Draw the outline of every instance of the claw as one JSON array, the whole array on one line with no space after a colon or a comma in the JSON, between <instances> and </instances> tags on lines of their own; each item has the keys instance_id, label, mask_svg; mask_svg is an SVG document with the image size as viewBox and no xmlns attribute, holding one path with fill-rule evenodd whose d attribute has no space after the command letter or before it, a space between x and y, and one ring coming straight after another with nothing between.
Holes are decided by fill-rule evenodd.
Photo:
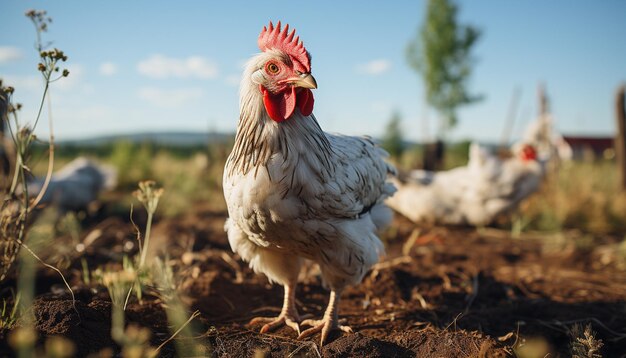
<instances>
[{"instance_id":1,"label":"claw","mask_svg":"<svg viewBox=\"0 0 626 358\"><path fill-rule=\"evenodd\" d=\"M295 330L299 336L301 333L300 327L299 323L290 319L286 319L285 322L286 325L291 328Z\"/></svg>"},{"instance_id":2,"label":"claw","mask_svg":"<svg viewBox=\"0 0 626 358\"><path fill-rule=\"evenodd\" d=\"M249 325L254 325L262 323L266 323L260 328L260 333L266 333L274 330L283 325L285 325L295 330L300 335L299 317L295 317L288 315L282 314L277 317L257 317L252 319L249 323Z\"/></svg>"},{"instance_id":3,"label":"claw","mask_svg":"<svg viewBox=\"0 0 626 358\"><path fill-rule=\"evenodd\" d=\"M321 338L320 345L323 346L327 339L330 332L334 330L339 330L346 333L352 333L353 331L350 327L339 324L339 322L345 320L336 320L330 317L326 317L321 320L314 320L308 319L301 322L301 325L307 325L312 327L304 331L299 335L297 339L300 340L313 335L321 331Z\"/></svg>"}]
</instances>

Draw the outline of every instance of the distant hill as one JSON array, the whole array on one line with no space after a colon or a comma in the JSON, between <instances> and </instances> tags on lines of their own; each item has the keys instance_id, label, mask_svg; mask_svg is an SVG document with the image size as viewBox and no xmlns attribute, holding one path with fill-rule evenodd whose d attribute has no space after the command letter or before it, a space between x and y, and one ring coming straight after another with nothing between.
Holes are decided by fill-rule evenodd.
<instances>
[{"instance_id":1,"label":"distant hill","mask_svg":"<svg viewBox=\"0 0 626 358\"><path fill-rule=\"evenodd\" d=\"M133 143L151 142L156 144L170 146L196 146L211 143L226 143L234 138L234 134L230 133L206 132L145 132L139 133L112 135L106 135L83 139L66 140L58 141L58 145L95 146L100 146L120 141L127 141Z\"/></svg>"}]
</instances>

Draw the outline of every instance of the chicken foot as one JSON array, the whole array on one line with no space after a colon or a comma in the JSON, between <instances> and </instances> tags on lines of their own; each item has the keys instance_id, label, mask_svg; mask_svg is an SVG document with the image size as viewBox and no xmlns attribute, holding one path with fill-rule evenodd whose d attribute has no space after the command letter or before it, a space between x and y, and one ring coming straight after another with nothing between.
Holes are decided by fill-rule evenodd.
<instances>
[{"instance_id":1,"label":"chicken foot","mask_svg":"<svg viewBox=\"0 0 626 358\"><path fill-rule=\"evenodd\" d=\"M296 282L284 286L285 293L284 294L284 303L280 314L276 317L254 317L249 323L249 325L264 323L259 333L266 333L275 329L283 325L285 325L295 330L300 336L300 323L302 319L297 310L295 303L295 292Z\"/></svg>"},{"instance_id":2,"label":"chicken foot","mask_svg":"<svg viewBox=\"0 0 626 358\"><path fill-rule=\"evenodd\" d=\"M328 337L329 333L333 330L340 330L346 333L351 333L353 332L351 328L340 324L342 320L339 320L337 311L338 309L339 298L341 293L340 291L331 290L329 303L322 319L318 320L307 319L301 322L302 325L307 325L312 327L304 331L299 335L298 339L302 339L321 332L321 340L320 344L323 346Z\"/></svg>"}]
</instances>

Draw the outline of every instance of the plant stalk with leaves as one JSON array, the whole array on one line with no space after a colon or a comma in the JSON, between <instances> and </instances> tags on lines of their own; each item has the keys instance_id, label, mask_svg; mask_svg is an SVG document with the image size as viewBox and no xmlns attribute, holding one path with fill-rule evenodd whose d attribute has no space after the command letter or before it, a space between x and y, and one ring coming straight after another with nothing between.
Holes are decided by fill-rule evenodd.
<instances>
[{"instance_id":1,"label":"plant stalk with leaves","mask_svg":"<svg viewBox=\"0 0 626 358\"><path fill-rule=\"evenodd\" d=\"M157 188L156 182L150 180L139 182L139 189L132 194L142 203L148 214L143 245L140 244L140 259L138 265L138 269L140 270L144 267L148 250L152 223L154 214L158 206L159 200L163 193L163 188Z\"/></svg>"},{"instance_id":2,"label":"plant stalk with leaves","mask_svg":"<svg viewBox=\"0 0 626 358\"><path fill-rule=\"evenodd\" d=\"M3 254L0 264L0 282L5 279L17 256L20 248L24 243L29 215L42 198L52 173L53 157L53 138L51 130L50 145L50 157L46 179L38 197L33 200L29 197L27 181L28 163L32 145L36 138L33 132L42 116L44 103L48 97L50 84L69 75L69 70L60 68L60 63L67 61L67 57L60 49L47 50L41 38L51 20L44 11L29 10L26 15L35 25L37 37L36 48L41 58L37 68L42 75L44 88L35 120L32 126L22 125L18 116L21 104L14 104L12 98L14 91L14 87L0 85L0 101L6 109L6 113L1 113L3 122L8 128L13 142L15 158L12 178L10 186L5 187L0 212L0 246Z\"/></svg>"}]
</instances>

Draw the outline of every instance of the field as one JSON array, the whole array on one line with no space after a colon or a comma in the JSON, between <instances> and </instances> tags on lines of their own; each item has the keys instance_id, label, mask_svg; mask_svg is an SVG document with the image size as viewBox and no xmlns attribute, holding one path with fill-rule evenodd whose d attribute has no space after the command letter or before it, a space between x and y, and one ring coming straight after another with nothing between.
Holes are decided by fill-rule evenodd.
<instances>
[{"instance_id":1,"label":"field","mask_svg":"<svg viewBox=\"0 0 626 358\"><path fill-rule=\"evenodd\" d=\"M504 45L486 45L521 61L517 65L505 57L485 67L499 82L491 107L519 78L535 78L538 74L523 72L529 63L556 63L559 68L537 67L537 73L561 75L568 81L550 76L556 100L552 109L543 84L539 86L538 120L522 145L497 159L478 154L480 164L444 183L431 198L470 197L470 206L473 214L494 206L477 199L495 195L499 205L514 202L511 192L530 187L508 179L523 178L525 184L541 183L540 190L486 227L417 225L397 213L381 237L387 253L366 274L362 282L342 292L338 314L354 332L333 332L322 346L319 333L300 341L292 329L284 327L265 333L249 322L253 317L279 315L284 289L252 271L231 249L223 226L228 216L222 190L223 169L235 135L220 133L194 133L195 142L181 133L165 133L164 125L197 128L188 121L222 120L226 92L234 107L235 83L241 71L242 31L254 46L246 26L220 25L226 11L189 8L182 27L174 21L181 7L152 13L160 4L137 4L137 12L116 9L113 23L109 8L60 6L71 35L64 43L78 55L76 63L45 37L53 19L45 11L27 10L25 14L34 27L37 59L31 68L42 81L22 76L26 57L20 47L0 46L0 64L7 77L0 79L0 326L0 357L258 357L574 357L579 358L626 357L626 190L620 190L616 157L623 160L619 146L584 149L580 160L551 160L545 172L539 163L540 144L547 144L553 157L563 143L553 136L550 110L582 128L607 132L606 122L583 126L588 112L599 122L607 119L593 99L620 75L594 43L610 43L608 33L596 40L590 33L603 26L588 26L575 43L580 53L550 49L547 62L544 49L521 48L524 57ZM450 138L458 107L482 100L485 95L465 89L474 61L469 50L484 30L456 23L456 5L447 1L428 1L427 14L415 40L393 46L405 49L409 65L424 81L425 102L406 96L410 71L386 57L360 55L354 65L355 72L336 72L342 83L351 85L362 102L344 101L361 128L379 120L387 97L415 107L423 106L420 138L429 138L429 112L436 112L436 138ZM289 127L271 127L248 114L266 113L275 121L299 120L294 127L312 125L313 91L318 88L304 44L278 22L263 29L257 42L263 54L250 61L241 82L241 132L235 148L258 169L277 151L296 152L294 166L308 153L332 161L373 155L367 147L332 146L343 158L303 152L305 143L331 148L321 133L291 149ZM443 151L408 142L419 133L404 133L397 110L380 140L401 172L423 167L424 152L432 152L438 167ZM300 314L314 319L324 315L330 292L322 285L319 266L308 261L300 274L295 300ZM82 155L116 171L116 186L104 190L102 177L54 183L37 193L37 186L45 187L54 172ZM351 23L367 23L367 29L349 28L375 46L353 46L387 52L384 46L406 35L393 30L403 17L376 10L368 22L361 15ZM505 41L526 46L550 40L556 16L533 9L533 23L495 31L507 34ZM105 128L118 133L128 127L158 132L54 143L52 112L78 138ZM521 89L515 88L505 124L493 106L479 128L504 125L502 144L514 136L515 112ZM448 169L467 164L470 143L446 143L444 167ZM349 49L341 32L304 29L318 45L342 41L341 51ZM345 15L324 13L324 26L346 28L344 19L353 15L353 5L332 6L333 12L345 8ZM617 97L618 128L625 122L623 86ZM594 92L571 92L562 86L579 77L590 86L570 86ZM456 184L466 196L451 193L450 186L468 178L481 190ZM608 13L601 16L579 9L582 18L611 23ZM582 56L590 53L602 60L603 72L582 66L598 62ZM523 11L500 11L499 22L508 23L507 13L524 20ZM290 179L307 193L298 167ZM11 43L18 40L23 28L12 22ZM71 80L50 99L51 84ZM346 192L336 184L329 208ZM557 45L568 44L560 37L576 35L564 25ZM209 56L225 53L223 69ZM547 15L549 27L541 29L538 15ZM48 123L49 138L36 137ZM359 168L351 175L368 184ZM319 59L344 56L324 51ZM314 163L310 175L325 176ZM84 133L76 132L78 125L94 127ZM275 144L260 143L268 132ZM329 238L321 228L314 239ZM383 97L375 91L390 85ZM529 27L542 36L533 38Z\"/></svg>"},{"instance_id":2,"label":"field","mask_svg":"<svg viewBox=\"0 0 626 358\"><path fill-rule=\"evenodd\" d=\"M121 169L118 189L106 194L91 213L56 217L52 211L43 211L32 225L29 244L42 260L62 270L72 289L74 299L58 273L39 264L23 249L17 269L1 286L2 297L10 308L16 301L14 287L22 288L21 305L28 307L12 325L5 325L11 315L3 310L0 351L5 356L34 354L52 356L143 356L160 344L159 356L282 357L423 357L567 357L626 356L626 251L623 197L614 193L616 172L613 163L571 163L546 180L541 193L528 200L513 218L503 218L496 226L484 228L446 227L420 227L398 215L383 237L388 255L367 274L362 284L344 291L339 313L354 330L353 334L332 334L331 341L321 348L318 335L299 342L295 333L286 327L268 334L258 334L259 328L246 325L252 316L278 314L282 300L282 288L268 283L266 278L255 274L231 251L223 228L226 213L220 187L221 171L227 147L218 146L181 153L144 144L119 143L108 149L90 154ZM123 296L134 282L142 281L141 298L133 292L122 315L128 326L122 328L124 339L114 338L116 309L115 284L129 269L125 259L138 256L137 228L144 234L148 216L131 194L139 180L153 178L165 190L155 217L147 259L148 272L140 272L123 286ZM302 273L296 299L301 313L321 316L329 297L313 264ZM58 166L75 154L59 149ZM45 160L37 160L36 172L44 170ZM33 279L25 279L34 266ZM511 230L514 221L521 232Z\"/></svg>"}]
</instances>

